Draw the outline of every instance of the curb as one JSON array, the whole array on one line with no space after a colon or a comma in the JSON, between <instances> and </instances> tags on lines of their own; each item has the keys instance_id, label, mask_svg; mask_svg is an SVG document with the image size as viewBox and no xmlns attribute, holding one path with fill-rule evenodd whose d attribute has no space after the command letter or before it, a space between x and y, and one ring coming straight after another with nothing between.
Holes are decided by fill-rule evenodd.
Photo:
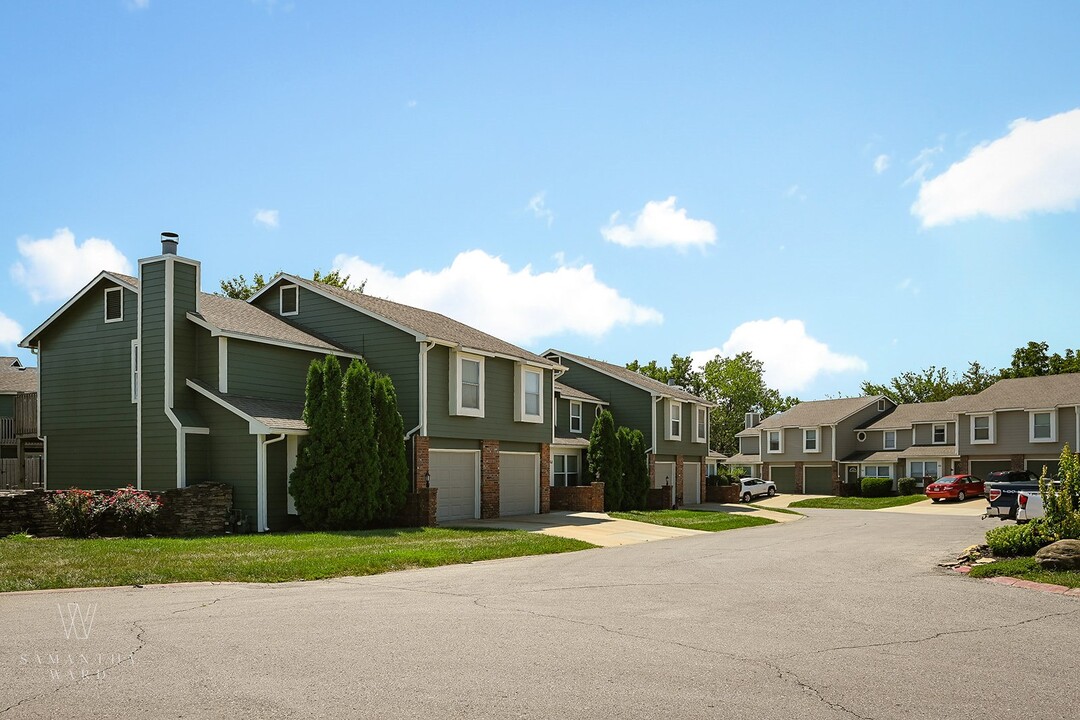
<instances>
[{"instance_id":1,"label":"curb","mask_svg":"<svg viewBox=\"0 0 1080 720\"><path fill-rule=\"evenodd\" d=\"M1001 576L990 578L984 578L983 581L1010 587L1016 587L1065 596L1080 598L1080 588L1071 588L1059 585L1030 581L1012 577ZM972 570L971 566L961 565L954 568L956 572L967 575Z\"/></svg>"}]
</instances>

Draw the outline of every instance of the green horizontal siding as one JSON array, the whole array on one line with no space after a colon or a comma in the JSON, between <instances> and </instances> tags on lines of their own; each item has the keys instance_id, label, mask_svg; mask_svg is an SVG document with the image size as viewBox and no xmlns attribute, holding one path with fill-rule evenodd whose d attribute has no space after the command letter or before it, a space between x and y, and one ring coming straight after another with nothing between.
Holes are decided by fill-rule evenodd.
<instances>
[{"instance_id":1,"label":"green horizontal siding","mask_svg":"<svg viewBox=\"0 0 1080 720\"><path fill-rule=\"evenodd\" d=\"M550 442L552 432L550 403L551 371L544 370L544 423L515 422L515 362L507 359L484 357L484 418L450 415L450 378L449 373L450 349L444 346L437 346L428 351L428 435L449 438L471 438L532 443Z\"/></svg>"},{"instance_id":2,"label":"green horizontal siding","mask_svg":"<svg viewBox=\"0 0 1080 720\"><path fill-rule=\"evenodd\" d=\"M219 338L211 336L210 331L200 327L196 326L196 364L194 377L212 387L217 389L219 371L218 356Z\"/></svg>"},{"instance_id":3,"label":"green horizontal siding","mask_svg":"<svg viewBox=\"0 0 1080 720\"><path fill-rule=\"evenodd\" d=\"M250 434L247 422L208 399L198 395L195 401L196 409L209 426L210 432L207 453L209 471L206 480L229 484L234 489L234 507L241 509L249 516L251 529L256 530L257 503L257 436Z\"/></svg>"},{"instance_id":4,"label":"green horizontal siding","mask_svg":"<svg viewBox=\"0 0 1080 720\"><path fill-rule=\"evenodd\" d=\"M118 286L105 279L52 323L41 335L40 375L41 429L47 440L47 475L49 488L80 487L90 489L114 488L136 483L136 405L131 402L131 341L136 339L137 295L127 290L123 294L123 321L105 324L104 319L104 290Z\"/></svg>"},{"instance_id":5,"label":"green horizontal siding","mask_svg":"<svg viewBox=\"0 0 1080 720\"><path fill-rule=\"evenodd\" d=\"M616 426L624 426L642 431L648 445L652 443L652 409L653 401L649 392L633 386L587 367L568 358L562 358L561 364L570 369L558 379L564 384L601 399L609 403L608 409L612 412ZM592 419L582 418L585 423L584 433L588 433L592 426ZM662 438L660 425L657 425L658 436Z\"/></svg>"},{"instance_id":6,"label":"green horizontal siding","mask_svg":"<svg viewBox=\"0 0 1080 720\"><path fill-rule=\"evenodd\" d=\"M161 490L176 487L176 430L164 411L165 361L165 306L166 260L160 260L142 265L141 270L142 319L142 366L141 370L142 444L142 476L144 489Z\"/></svg>"},{"instance_id":7,"label":"green horizontal siding","mask_svg":"<svg viewBox=\"0 0 1080 720\"><path fill-rule=\"evenodd\" d=\"M310 362L323 356L309 352L235 339L228 340L228 392L237 395L304 402L306 381ZM345 370L350 360L343 357L342 364Z\"/></svg>"},{"instance_id":8,"label":"green horizontal siding","mask_svg":"<svg viewBox=\"0 0 1080 720\"><path fill-rule=\"evenodd\" d=\"M372 369L390 376L393 381L406 429L411 429L419 423L419 345L414 336L335 301L301 287L299 294L299 311L297 315L285 317L281 319L336 344L349 351L363 356ZM259 307L276 315L279 311L279 291L272 289L262 295L256 302Z\"/></svg>"},{"instance_id":9,"label":"green horizontal siding","mask_svg":"<svg viewBox=\"0 0 1080 720\"><path fill-rule=\"evenodd\" d=\"M581 400L582 410L581 432L570 432L570 400L561 397L557 401L556 428L555 437L566 438L588 438L596 418L596 411L598 404Z\"/></svg>"},{"instance_id":10,"label":"green horizontal siding","mask_svg":"<svg viewBox=\"0 0 1080 720\"><path fill-rule=\"evenodd\" d=\"M657 453L671 456L682 455L687 461L700 462L691 458L702 458L708 454L708 442L696 443L692 441L694 431L693 416L696 405L685 402L680 403L681 407L680 440L666 440L665 437L668 426L668 399L666 398L655 404L657 435Z\"/></svg>"}]
</instances>

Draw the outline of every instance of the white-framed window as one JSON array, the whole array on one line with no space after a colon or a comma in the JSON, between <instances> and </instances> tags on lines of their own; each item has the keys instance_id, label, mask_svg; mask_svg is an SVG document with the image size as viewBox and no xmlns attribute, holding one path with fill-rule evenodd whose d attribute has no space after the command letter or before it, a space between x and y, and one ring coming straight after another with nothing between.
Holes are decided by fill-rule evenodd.
<instances>
[{"instance_id":1,"label":"white-framed window","mask_svg":"<svg viewBox=\"0 0 1080 720\"><path fill-rule=\"evenodd\" d=\"M543 422L543 373L541 369L529 367L519 363L515 367L517 378L517 385L516 420L522 422L539 423Z\"/></svg>"},{"instance_id":2,"label":"white-framed window","mask_svg":"<svg viewBox=\"0 0 1080 720\"><path fill-rule=\"evenodd\" d=\"M131 403L137 403L139 399L140 379L140 365L139 340L131 340L131 347L130 365L131 369Z\"/></svg>"},{"instance_id":3,"label":"white-framed window","mask_svg":"<svg viewBox=\"0 0 1080 720\"><path fill-rule=\"evenodd\" d=\"M553 464L551 480L551 486L556 487L570 487L580 485L579 456L575 454L555 454L553 457Z\"/></svg>"},{"instance_id":4,"label":"white-framed window","mask_svg":"<svg viewBox=\"0 0 1080 720\"><path fill-rule=\"evenodd\" d=\"M123 320L123 288L117 287L113 288L106 288L104 292L104 323L110 323L119 322Z\"/></svg>"},{"instance_id":5,"label":"white-framed window","mask_svg":"<svg viewBox=\"0 0 1080 720\"><path fill-rule=\"evenodd\" d=\"M450 414L474 417L484 417L484 384L485 365L483 357L460 352L452 351L450 361Z\"/></svg>"},{"instance_id":6,"label":"white-framed window","mask_svg":"<svg viewBox=\"0 0 1080 720\"><path fill-rule=\"evenodd\" d=\"M819 433L819 428L803 428L803 437L804 453L815 453L820 452Z\"/></svg>"},{"instance_id":7,"label":"white-framed window","mask_svg":"<svg viewBox=\"0 0 1080 720\"><path fill-rule=\"evenodd\" d=\"M889 449L896 449L896 431L883 431L883 448L888 450Z\"/></svg>"},{"instance_id":8,"label":"white-framed window","mask_svg":"<svg viewBox=\"0 0 1080 720\"><path fill-rule=\"evenodd\" d=\"M861 443L865 441L867 436L865 432L861 431L859 431L856 435L857 441Z\"/></svg>"},{"instance_id":9,"label":"white-framed window","mask_svg":"<svg viewBox=\"0 0 1080 720\"><path fill-rule=\"evenodd\" d=\"M695 419L694 442L703 443L707 442L708 436L708 408L698 405L695 409Z\"/></svg>"},{"instance_id":10,"label":"white-framed window","mask_svg":"<svg viewBox=\"0 0 1080 720\"><path fill-rule=\"evenodd\" d=\"M935 459L934 461L909 461L909 476L913 478L925 478L927 477L935 479L939 478L938 467L938 463Z\"/></svg>"},{"instance_id":11,"label":"white-framed window","mask_svg":"<svg viewBox=\"0 0 1080 720\"><path fill-rule=\"evenodd\" d=\"M885 399L879 399L877 405L877 410L880 412L884 412L887 406Z\"/></svg>"},{"instance_id":12,"label":"white-framed window","mask_svg":"<svg viewBox=\"0 0 1080 720\"><path fill-rule=\"evenodd\" d=\"M582 433L582 403L577 401L570 401L569 408L569 431L572 433Z\"/></svg>"},{"instance_id":13,"label":"white-framed window","mask_svg":"<svg viewBox=\"0 0 1080 720\"><path fill-rule=\"evenodd\" d=\"M890 466L863 465L863 470L862 477L891 478L891 470Z\"/></svg>"},{"instance_id":14,"label":"white-framed window","mask_svg":"<svg viewBox=\"0 0 1080 720\"><path fill-rule=\"evenodd\" d=\"M1057 438L1056 417L1057 414L1055 410L1050 409L1046 410L1037 410L1029 412L1029 435L1030 441L1034 443L1043 442L1056 442Z\"/></svg>"},{"instance_id":15,"label":"white-framed window","mask_svg":"<svg viewBox=\"0 0 1080 720\"><path fill-rule=\"evenodd\" d=\"M298 314L299 289L297 285L282 285L279 289L279 313L283 316L293 316Z\"/></svg>"},{"instance_id":16,"label":"white-framed window","mask_svg":"<svg viewBox=\"0 0 1080 720\"><path fill-rule=\"evenodd\" d=\"M767 453L783 453L783 430L770 430L766 432L767 448Z\"/></svg>"},{"instance_id":17,"label":"white-framed window","mask_svg":"<svg viewBox=\"0 0 1080 720\"><path fill-rule=\"evenodd\" d=\"M666 440L681 440L682 407L682 403L670 399L667 404L668 412L668 420L667 427L668 431Z\"/></svg>"},{"instance_id":18,"label":"white-framed window","mask_svg":"<svg viewBox=\"0 0 1080 720\"><path fill-rule=\"evenodd\" d=\"M987 414L983 415L971 415L971 442L974 444L984 443L989 444L994 442L994 418L993 414Z\"/></svg>"},{"instance_id":19,"label":"white-framed window","mask_svg":"<svg viewBox=\"0 0 1080 720\"><path fill-rule=\"evenodd\" d=\"M932 424L932 444L945 444L947 441L947 429L946 424Z\"/></svg>"}]
</instances>

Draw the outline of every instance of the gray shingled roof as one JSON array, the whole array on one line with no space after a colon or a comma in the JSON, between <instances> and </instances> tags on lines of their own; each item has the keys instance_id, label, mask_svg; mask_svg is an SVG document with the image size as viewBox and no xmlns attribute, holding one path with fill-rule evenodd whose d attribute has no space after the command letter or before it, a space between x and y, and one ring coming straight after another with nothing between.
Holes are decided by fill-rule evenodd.
<instances>
[{"instance_id":1,"label":"gray shingled roof","mask_svg":"<svg viewBox=\"0 0 1080 720\"><path fill-rule=\"evenodd\" d=\"M967 400L971 396L956 396L945 401L937 402L915 403L902 404L896 407L891 411L860 426L857 430L906 429L917 423L945 422L954 420L958 406Z\"/></svg>"},{"instance_id":2,"label":"gray shingled roof","mask_svg":"<svg viewBox=\"0 0 1080 720\"><path fill-rule=\"evenodd\" d=\"M337 352L346 352L342 348L323 339L299 329L280 319L276 316L244 301L212 294L199 292L199 313L193 313L218 328L226 332L291 343ZM140 286L139 279L117 273L109 273L137 288Z\"/></svg>"},{"instance_id":3,"label":"gray shingled roof","mask_svg":"<svg viewBox=\"0 0 1080 720\"><path fill-rule=\"evenodd\" d=\"M1001 380L976 395L966 396L956 404L955 411L967 413L1019 408L1024 409L1037 409L1080 405L1080 373L1065 374L1039 377L1009 379Z\"/></svg>"},{"instance_id":4,"label":"gray shingled roof","mask_svg":"<svg viewBox=\"0 0 1080 720\"><path fill-rule=\"evenodd\" d=\"M912 446L900 451L900 457L907 458L921 458L926 457L930 458L941 457L957 457L955 445L940 445L920 445Z\"/></svg>"},{"instance_id":5,"label":"gray shingled roof","mask_svg":"<svg viewBox=\"0 0 1080 720\"><path fill-rule=\"evenodd\" d=\"M860 462L882 463L891 464L896 463L900 457L900 452L896 451L858 451L847 456L841 462L849 463Z\"/></svg>"},{"instance_id":6,"label":"gray shingled roof","mask_svg":"<svg viewBox=\"0 0 1080 720\"><path fill-rule=\"evenodd\" d=\"M366 294L354 292L322 283L318 283L291 275L285 277L313 290L324 292L371 313L429 338L486 352L518 358L549 367L553 365L549 360L477 329L435 312L398 303Z\"/></svg>"},{"instance_id":7,"label":"gray shingled roof","mask_svg":"<svg viewBox=\"0 0 1080 720\"><path fill-rule=\"evenodd\" d=\"M17 357L2 356L0 360L0 393L8 394L22 392L36 392L38 388L38 371L36 367L22 367Z\"/></svg>"},{"instance_id":8,"label":"gray shingled roof","mask_svg":"<svg viewBox=\"0 0 1080 720\"><path fill-rule=\"evenodd\" d=\"M754 436L761 430L794 427L810 427L834 424L876 402L883 396L861 397L801 402L783 413L777 413L766 418L757 426L740 431L736 436Z\"/></svg>"},{"instance_id":9,"label":"gray shingled roof","mask_svg":"<svg viewBox=\"0 0 1080 720\"><path fill-rule=\"evenodd\" d=\"M283 431L308 429L303 419L304 403L243 396L219 392L206 384L195 380L190 380L195 384L241 414L251 417L274 430Z\"/></svg>"},{"instance_id":10,"label":"gray shingled roof","mask_svg":"<svg viewBox=\"0 0 1080 720\"><path fill-rule=\"evenodd\" d=\"M607 405L608 403L588 393L571 387L557 381L554 381L554 391L562 397L566 399L580 400L593 403Z\"/></svg>"},{"instance_id":11,"label":"gray shingled roof","mask_svg":"<svg viewBox=\"0 0 1080 720\"><path fill-rule=\"evenodd\" d=\"M671 386L624 367L585 357L552 348L550 353L567 358L586 366L613 376L629 384L637 386L660 395L690 402L711 405L708 401L690 393L677 386Z\"/></svg>"},{"instance_id":12,"label":"gray shingled roof","mask_svg":"<svg viewBox=\"0 0 1080 720\"><path fill-rule=\"evenodd\" d=\"M556 437L551 446L558 447L587 448L590 444L588 439L583 437L579 438L568 438Z\"/></svg>"},{"instance_id":13,"label":"gray shingled roof","mask_svg":"<svg viewBox=\"0 0 1080 720\"><path fill-rule=\"evenodd\" d=\"M760 454L750 454L738 453L723 460L724 464L735 465L747 465L760 463L762 462Z\"/></svg>"}]
</instances>

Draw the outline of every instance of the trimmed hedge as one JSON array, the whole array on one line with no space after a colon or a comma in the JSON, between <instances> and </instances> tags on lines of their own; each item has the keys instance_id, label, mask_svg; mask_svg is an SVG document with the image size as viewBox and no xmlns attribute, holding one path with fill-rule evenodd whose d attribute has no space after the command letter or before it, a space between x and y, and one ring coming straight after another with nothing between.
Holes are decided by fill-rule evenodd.
<instances>
[{"instance_id":1,"label":"trimmed hedge","mask_svg":"<svg viewBox=\"0 0 1080 720\"><path fill-rule=\"evenodd\" d=\"M866 498L879 497L887 497L892 495L892 480L888 478L863 477L861 481L861 496Z\"/></svg>"},{"instance_id":2,"label":"trimmed hedge","mask_svg":"<svg viewBox=\"0 0 1080 720\"><path fill-rule=\"evenodd\" d=\"M987 544L994 555L1000 557L1029 556L1033 555L1041 548L1054 542L1058 539L1057 535L1047 528L1043 519L1036 519L1024 524L1011 525L1005 525L992 529L986 533Z\"/></svg>"},{"instance_id":3,"label":"trimmed hedge","mask_svg":"<svg viewBox=\"0 0 1080 720\"><path fill-rule=\"evenodd\" d=\"M898 494L901 496L905 496L917 494L915 489L916 487L916 479L909 477L899 478L897 483L898 487Z\"/></svg>"}]
</instances>

